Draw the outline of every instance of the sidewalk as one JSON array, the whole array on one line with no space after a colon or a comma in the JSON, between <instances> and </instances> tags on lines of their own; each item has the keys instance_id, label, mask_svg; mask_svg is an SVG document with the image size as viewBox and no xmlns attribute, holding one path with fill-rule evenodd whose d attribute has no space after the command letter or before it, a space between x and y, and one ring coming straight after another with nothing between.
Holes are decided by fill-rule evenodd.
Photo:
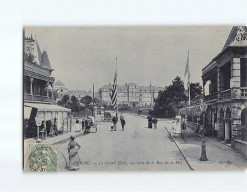
<instances>
[{"instance_id":1,"label":"sidewalk","mask_svg":"<svg viewBox=\"0 0 247 195\"><path fill-rule=\"evenodd\" d=\"M59 136L52 136L54 137L47 136L46 139L41 139L40 137L41 143L47 143L53 145L63 142L64 142L70 139L70 136L73 136L77 137L82 136L85 134L82 132L78 132L72 131L70 132L65 132L62 134L57 135ZM24 146L27 143L36 143L37 139L35 138L26 138L28 139L24 139Z\"/></svg>"},{"instance_id":2,"label":"sidewalk","mask_svg":"<svg viewBox=\"0 0 247 195\"><path fill-rule=\"evenodd\" d=\"M187 143L178 135L173 132L175 132L172 127L173 122L166 122L166 127L168 131L171 135L177 145L190 165L194 170L206 171L207 170L213 171L216 170L247 170L247 161L244 156L237 152L232 148L218 141L213 137L205 137L206 143L206 149L208 161L200 161L202 139L200 135L196 134L194 131L187 127Z\"/></svg>"}]
</instances>

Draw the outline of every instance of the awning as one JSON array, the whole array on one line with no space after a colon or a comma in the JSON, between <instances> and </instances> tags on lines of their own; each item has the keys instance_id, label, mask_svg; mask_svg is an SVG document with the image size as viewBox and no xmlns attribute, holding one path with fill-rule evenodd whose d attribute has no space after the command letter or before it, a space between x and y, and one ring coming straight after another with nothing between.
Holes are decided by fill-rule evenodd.
<instances>
[{"instance_id":1,"label":"awning","mask_svg":"<svg viewBox=\"0 0 247 195\"><path fill-rule=\"evenodd\" d=\"M66 108L56 105L49 104L33 103L24 103L24 109L25 107L30 108L35 108L39 110L37 111L56 111L71 112L71 109ZM25 114L24 115L25 117ZM30 115L29 116L30 118Z\"/></svg>"},{"instance_id":2,"label":"awning","mask_svg":"<svg viewBox=\"0 0 247 195\"><path fill-rule=\"evenodd\" d=\"M24 119L29 119L31 114L32 107L28 107L24 106Z\"/></svg>"}]
</instances>

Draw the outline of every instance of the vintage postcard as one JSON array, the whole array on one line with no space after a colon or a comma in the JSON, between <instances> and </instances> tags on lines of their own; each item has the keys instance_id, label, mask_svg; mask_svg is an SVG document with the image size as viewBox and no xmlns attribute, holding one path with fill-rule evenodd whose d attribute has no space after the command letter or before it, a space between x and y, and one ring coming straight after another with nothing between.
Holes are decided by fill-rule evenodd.
<instances>
[{"instance_id":1,"label":"vintage postcard","mask_svg":"<svg viewBox=\"0 0 247 195\"><path fill-rule=\"evenodd\" d=\"M246 170L247 166L247 26L156 26L130 27L25 27L23 31L23 163L24 170L28 172L87 171L189 171Z\"/></svg>"}]
</instances>

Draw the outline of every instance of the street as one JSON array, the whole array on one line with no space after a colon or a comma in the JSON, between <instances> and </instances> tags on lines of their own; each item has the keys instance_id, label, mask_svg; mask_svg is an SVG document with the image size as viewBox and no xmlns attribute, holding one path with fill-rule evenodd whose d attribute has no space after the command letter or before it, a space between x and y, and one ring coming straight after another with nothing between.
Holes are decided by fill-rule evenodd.
<instances>
[{"instance_id":1,"label":"street","mask_svg":"<svg viewBox=\"0 0 247 195\"><path fill-rule=\"evenodd\" d=\"M110 131L110 122L102 122L98 123L98 129L97 133L93 133L85 134L75 139L81 146L79 153L80 158L82 162L80 169L80 171L122 171L126 170L131 171L170 171L174 170L179 171L183 170L186 171L190 170L190 169L176 145L169 135L165 128L165 121L158 121L158 129L147 129L148 122L145 117L128 114L124 114L126 122L126 126L123 132L119 121L118 124L117 131ZM66 159L68 164L68 157L67 148L69 141L65 141L54 145L58 151L62 153Z\"/></svg>"}]
</instances>

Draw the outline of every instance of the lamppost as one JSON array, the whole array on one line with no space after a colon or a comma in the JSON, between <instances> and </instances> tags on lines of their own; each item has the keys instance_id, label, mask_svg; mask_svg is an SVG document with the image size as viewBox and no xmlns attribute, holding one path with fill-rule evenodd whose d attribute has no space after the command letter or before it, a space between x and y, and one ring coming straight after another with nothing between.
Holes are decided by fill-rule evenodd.
<instances>
[{"instance_id":1,"label":"lamppost","mask_svg":"<svg viewBox=\"0 0 247 195\"><path fill-rule=\"evenodd\" d=\"M208 106L206 102L202 101L200 107L201 111L203 115L203 127L202 138L201 153L200 161L206 161L208 160L206 155L206 151L205 136L205 119L206 111Z\"/></svg>"}]
</instances>

